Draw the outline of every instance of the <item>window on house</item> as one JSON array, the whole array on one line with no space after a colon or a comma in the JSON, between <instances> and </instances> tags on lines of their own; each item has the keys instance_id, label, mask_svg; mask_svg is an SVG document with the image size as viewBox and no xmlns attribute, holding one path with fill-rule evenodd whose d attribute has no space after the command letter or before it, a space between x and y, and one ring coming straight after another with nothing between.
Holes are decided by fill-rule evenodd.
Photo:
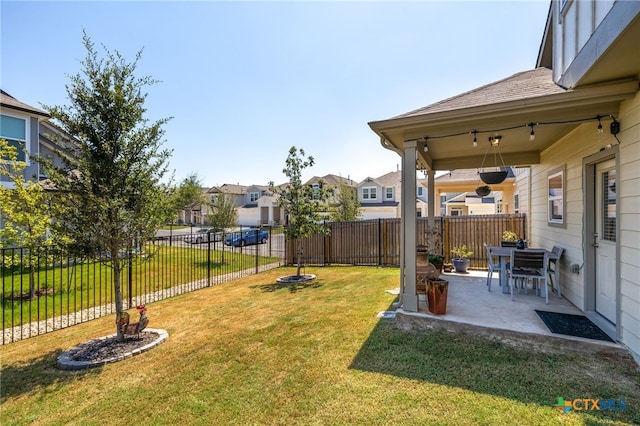
<instances>
[{"instance_id":1,"label":"window on house","mask_svg":"<svg viewBox=\"0 0 640 426\"><path fill-rule=\"evenodd\" d=\"M393 199L393 188L391 187L387 187L389 188L385 188L385 199L389 200L392 199Z\"/></svg>"},{"instance_id":2,"label":"window on house","mask_svg":"<svg viewBox=\"0 0 640 426\"><path fill-rule=\"evenodd\" d=\"M551 171L548 175L548 224L553 226L564 225L565 212L564 214L565 202L564 197L565 193L564 188L565 184L564 179L564 167Z\"/></svg>"},{"instance_id":3,"label":"window on house","mask_svg":"<svg viewBox=\"0 0 640 426\"><path fill-rule=\"evenodd\" d=\"M417 187L417 195L418 197L422 197L423 196L423 192L424 188L422 186L418 186L420 187Z\"/></svg>"},{"instance_id":4,"label":"window on house","mask_svg":"<svg viewBox=\"0 0 640 426\"><path fill-rule=\"evenodd\" d=\"M519 194L515 194L514 197L514 211L515 213L519 213Z\"/></svg>"},{"instance_id":5,"label":"window on house","mask_svg":"<svg viewBox=\"0 0 640 426\"><path fill-rule=\"evenodd\" d=\"M496 203L495 208L496 206L496 213L500 214L501 213L503 212L503 204L502 200L497 200Z\"/></svg>"},{"instance_id":6,"label":"window on house","mask_svg":"<svg viewBox=\"0 0 640 426\"><path fill-rule=\"evenodd\" d=\"M364 187L362 191L362 198L365 200L377 199L377 196L376 187Z\"/></svg>"},{"instance_id":7,"label":"window on house","mask_svg":"<svg viewBox=\"0 0 640 426\"><path fill-rule=\"evenodd\" d=\"M314 183L312 186L312 195L313 199L317 199L319 196L320 189L320 185L318 183Z\"/></svg>"},{"instance_id":8,"label":"window on house","mask_svg":"<svg viewBox=\"0 0 640 426\"><path fill-rule=\"evenodd\" d=\"M422 217L422 212L421 210L417 210L417 216L418 218Z\"/></svg>"},{"instance_id":9,"label":"window on house","mask_svg":"<svg viewBox=\"0 0 640 426\"><path fill-rule=\"evenodd\" d=\"M462 214L462 210L460 209L452 209L451 212L451 216L461 216Z\"/></svg>"},{"instance_id":10,"label":"window on house","mask_svg":"<svg viewBox=\"0 0 640 426\"><path fill-rule=\"evenodd\" d=\"M26 120L2 114L0 117L0 139L5 139L10 146L16 147L17 151L17 157L18 161L27 161L25 151L27 148L27 131Z\"/></svg>"},{"instance_id":11,"label":"window on house","mask_svg":"<svg viewBox=\"0 0 640 426\"><path fill-rule=\"evenodd\" d=\"M250 195L250 202L257 202L258 198L260 197L260 193L258 192L251 192Z\"/></svg>"}]
</instances>

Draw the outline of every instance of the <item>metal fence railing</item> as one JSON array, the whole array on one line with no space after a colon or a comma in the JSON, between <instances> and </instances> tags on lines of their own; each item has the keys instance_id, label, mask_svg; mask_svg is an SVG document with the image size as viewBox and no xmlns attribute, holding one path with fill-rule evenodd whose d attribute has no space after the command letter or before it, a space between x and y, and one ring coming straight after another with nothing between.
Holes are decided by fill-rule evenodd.
<instances>
[{"instance_id":1,"label":"metal fence railing","mask_svg":"<svg viewBox=\"0 0 640 426\"><path fill-rule=\"evenodd\" d=\"M108 256L103 255L81 258L73 257L63 251L39 248L31 251L24 248L0 249L0 275L2 279L2 344L8 343L70 326L115 312L113 273L109 265ZM121 285L125 309L214 285L283 265L285 256L284 234L277 229L245 229L230 233L194 233L192 229L180 234L178 229L130 253L119 253L129 263L122 272Z\"/></svg>"},{"instance_id":2,"label":"metal fence railing","mask_svg":"<svg viewBox=\"0 0 640 426\"><path fill-rule=\"evenodd\" d=\"M119 255L131 260L122 274L121 285L125 309L225 282L283 265L296 264L296 241L285 241L283 228L255 230L246 228L232 233L200 233L194 228L186 231L172 230L138 250ZM30 252L24 248L0 249L0 275L2 279L2 344L8 343L67 327L115 312L113 274L104 255L96 255L89 258L72 257L67 253L39 248ZM393 266L400 265L401 219L378 219L352 222L329 222L329 235L314 235L301 241L301 262L307 265L322 265L339 264ZM465 244L473 253L469 267L479 269L487 268L482 242L498 246L503 231L510 230L526 240L526 218L524 214L507 215L437 217L433 230L428 230L426 218L417 218L417 245L426 245L431 234L434 240L430 252L444 256L446 262L450 262L451 248ZM230 236L229 245L224 243Z\"/></svg>"}]
</instances>

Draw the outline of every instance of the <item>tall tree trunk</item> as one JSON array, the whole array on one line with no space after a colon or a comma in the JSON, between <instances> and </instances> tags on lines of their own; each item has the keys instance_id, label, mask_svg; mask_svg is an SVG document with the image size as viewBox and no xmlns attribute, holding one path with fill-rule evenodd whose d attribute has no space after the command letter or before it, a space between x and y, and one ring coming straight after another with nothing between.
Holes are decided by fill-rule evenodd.
<instances>
[{"instance_id":1,"label":"tall tree trunk","mask_svg":"<svg viewBox=\"0 0 640 426\"><path fill-rule=\"evenodd\" d=\"M114 252L112 249L111 254L111 258L113 269L114 288L115 294L116 321L117 333L117 341L123 341L124 339L119 323L123 313L123 299L121 281L121 271L120 260L116 249L114 257Z\"/></svg>"},{"instance_id":2,"label":"tall tree trunk","mask_svg":"<svg viewBox=\"0 0 640 426\"><path fill-rule=\"evenodd\" d=\"M301 250L302 252L301 245L299 239L296 239L296 257L297 269L296 276L299 277L301 276Z\"/></svg>"}]
</instances>

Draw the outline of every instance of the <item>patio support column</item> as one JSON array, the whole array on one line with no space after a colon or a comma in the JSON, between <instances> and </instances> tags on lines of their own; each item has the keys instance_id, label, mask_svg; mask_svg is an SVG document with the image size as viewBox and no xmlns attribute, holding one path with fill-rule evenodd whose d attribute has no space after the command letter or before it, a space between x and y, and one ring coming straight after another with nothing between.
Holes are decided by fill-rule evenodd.
<instances>
[{"instance_id":1,"label":"patio support column","mask_svg":"<svg viewBox=\"0 0 640 426\"><path fill-rule=\"evenodd\" d=\"M410 312L418 312L418 296L416 292L416 264L417 220L416 197L417 190L416 173L417 150L418 144L417 140L404 141L402 161L401 194L401 224L402 230L401 234L403 238L401 250L401 300L403 310Z\"/></svg>"},{"instance_id":2,"label":"patio support column","mask_svg":"<svg viewBox=\"0 0 640 426\"><path fill-rule=\"evenodd\" d=\"M428 192L427 195L427 213L428 235L428 243L431 248L435 247L434 243L434 236L433 232L435 225L435 208L436 204L435 199L435 182L434 180L435 174L434 170L429 169L426 171L427 175Z\"/></svg>"}]
</instances>

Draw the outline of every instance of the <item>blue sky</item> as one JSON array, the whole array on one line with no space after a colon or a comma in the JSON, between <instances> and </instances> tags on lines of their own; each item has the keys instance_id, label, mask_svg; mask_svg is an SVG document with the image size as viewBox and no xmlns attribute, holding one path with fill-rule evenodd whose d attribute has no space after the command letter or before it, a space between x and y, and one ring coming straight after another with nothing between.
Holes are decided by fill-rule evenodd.
<instances>
[{"instance_id":1,"label":"blue sky","mask_svg":"<svg viewBox=\"0 0 640 426\"><path fill-rule=\"evenodd\" d=\"M4 1L0 3L1 27L1 88L31 106L68 104L64 85L81 69L80 61L86 56L81 37L84 28L96 46L104 45L131 60L143 48L137 75L149 75L162 82L148 88L148 119L174 117L165 127L165 147L174 150L170 163L177 182L196 172L205 186L238 183L246 185L286 181L282 172L289 147L302 147L317 163L303 177L337 174L358 181L396 170L401 161L397 154L384 149L366 123L393 117L535 67L549 5L549 1L443 1L384 2L374 1L332 2L204 1L192 2L112 1L108 2Z\"/></svg>"}]
</instances>

